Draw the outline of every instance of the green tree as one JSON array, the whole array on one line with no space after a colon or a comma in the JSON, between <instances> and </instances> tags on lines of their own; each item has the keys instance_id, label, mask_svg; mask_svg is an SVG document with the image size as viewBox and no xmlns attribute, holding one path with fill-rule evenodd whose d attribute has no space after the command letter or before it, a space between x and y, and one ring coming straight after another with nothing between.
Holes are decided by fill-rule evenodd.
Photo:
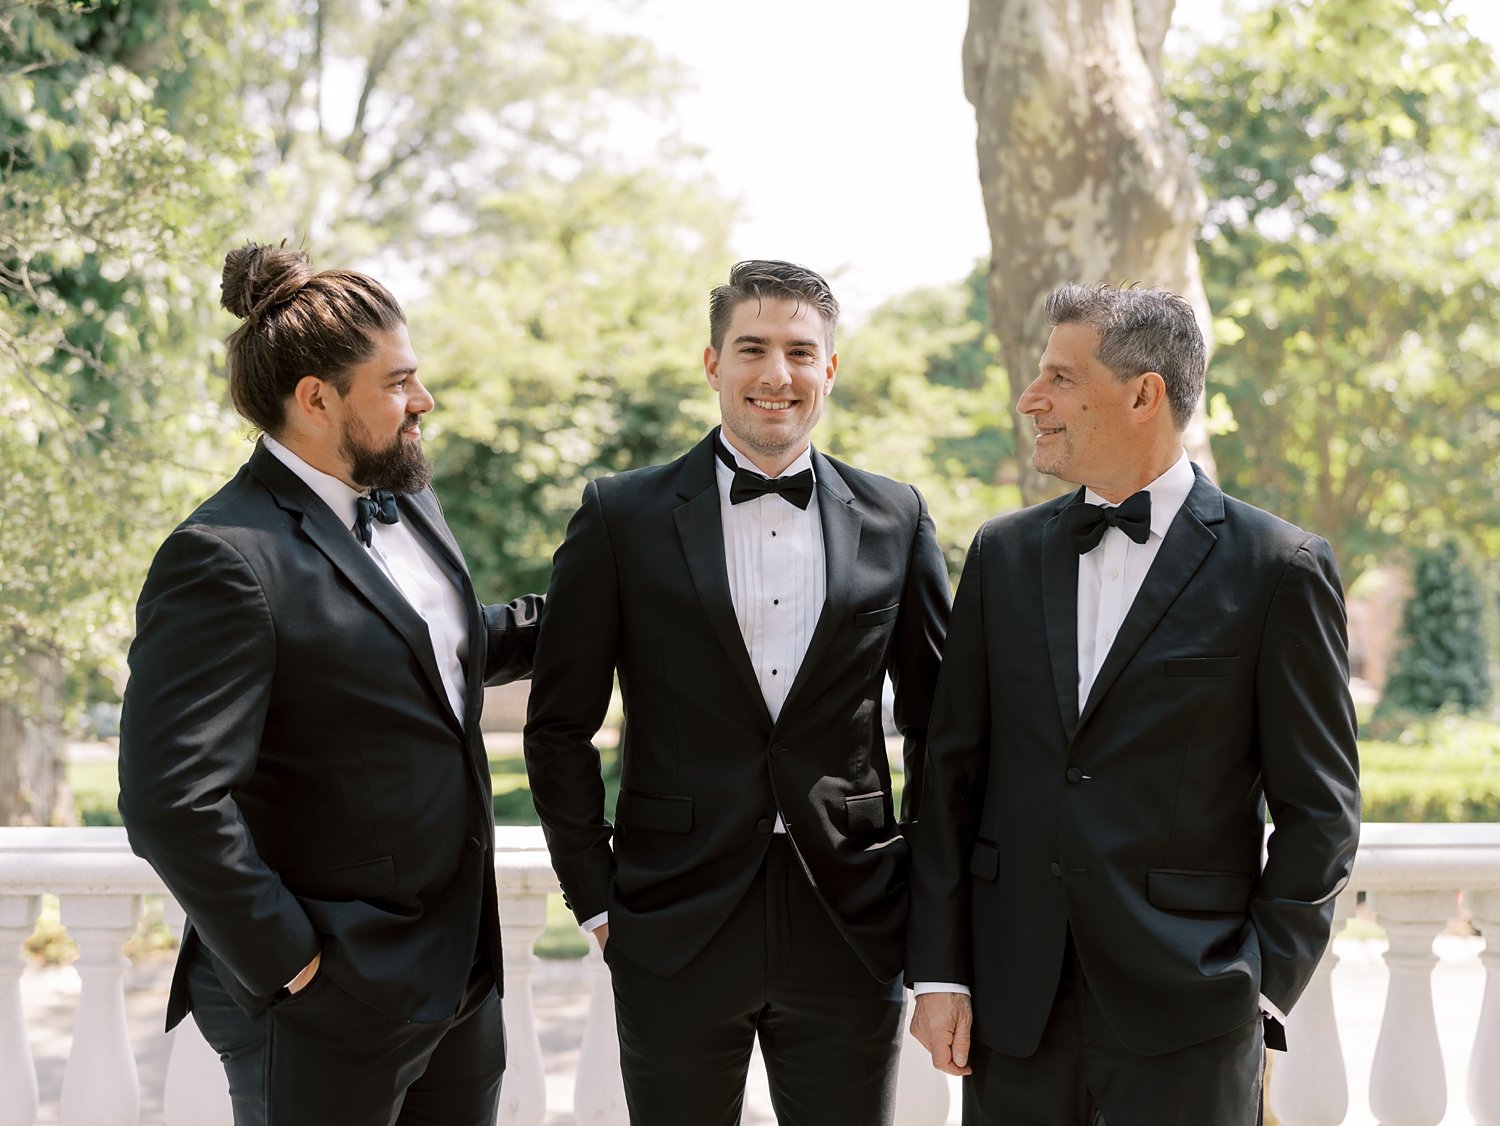
<instances>
[{"instance_id":1,"label":"green tree","mask_svg":"<svg viewBox=\"0 0 1500 1126\"><path fill-rule=\"evenodd\" d=\"M986 518L1022 503L1014 459L1014 438L1007 378L999 365L995 340L987 333L985 298L987 263L981 262L963 283L914 291L887 302L840 342L840 371L818 441L836 456L917 485L928 505L953 576L957 575L975 530Z\"/></svg>"},{"instance_id":2,"label":"green tree","mask_svg":"<svg viewBox=\"0 0 1500 1126\"><path fill-rule=\"evenodd\" d=\"M1413 593L1405 609L1395 664L1386 686L1380 709L1428 713L1449 709L1471 714L1488 708L1492 695L1485 630L1487 602L1475 568L1455 540L1449 539L1436 546L1416 549L1413 562Z\"/></svg>"},{"instance_id":3,"label":"green tree","mask_svg":"<svg viewBox=\"0 0 1500 1126\"><path fill-rule=\"evenodd\" d=\"M0 485L6 510L0 525L0 567L5 574L0 643L0 823L49 821L67 813L59 755L61 718L92 671L117 664L149 553L222 455L224 420L208 387L213 355L199 332L210 283L203 254L224 237L223 220L237 210L231 184L236 132L219 116L203 124L214 95L225 6L207 1L108 5L0 2L0 410Z\"/></svg>"},{"instance_id":4,"label":"green tree","mask_svg":"<svg viewBox=\"0 0 1500 1126\"><path fill-rule=\"evenodd\" d=\"M1215 415L1225 426L1214 447L1225 488L1330 538L1349 581L1380 555L1444 528L1465 527L1500 551L1500 340L1493 314L1500 282L1500 205L1492 174L1500 142L1494 58L1445 0L1290 0L1243 14L1230 36L1199 48L1170 84L1210 201L1202 236L1205 282L1218 322L1219 349L1209 375Z\"/></svg>"}]
</instances>

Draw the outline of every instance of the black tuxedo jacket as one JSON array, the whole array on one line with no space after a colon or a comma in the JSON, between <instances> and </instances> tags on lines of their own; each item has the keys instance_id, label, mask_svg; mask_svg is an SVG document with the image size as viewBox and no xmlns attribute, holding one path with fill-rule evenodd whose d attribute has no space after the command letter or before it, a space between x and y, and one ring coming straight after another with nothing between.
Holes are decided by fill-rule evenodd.
<instances>
[{"instance_id":1,"label":"black tuxedo jacket","mask_svg":"<svg viewBox=\"0 0 1500 1126\"><path fill-rule=\"evenodd\" d=\"M714 433L677 461L591 482L554 561L526 730L526 752L534 799L565 894L579 921L610 911L610 944L663 977L683 967L718 930L760 867L778 810L809 878L843 934L875 977L885 982L899 974L907 909L907 848L894 813L880 714L883 675L889 670L896 690L896 722L905 734L906 795L914 798L921 784L927 722L948 610L949 582L926 508L915 489L813 454L827 571L826 603L778 721L773 723L757 683L732 605L715 473ZM617 669L625 713L621 788L613 827L606 821L599 758L590 741L605 718Z\"/></svg>"},{"instance_id":2,"label":"black tuxedo jacket","mask_svg":"<svg viewBox=\"0 0 1500 1126\"><path fill-rule=\"evenodd\" d=\"M1023 1057L1037 1046L1057 989L1067 930L1105 1019L1136 1050L1152 1055L1206 1040L1255 1018L1260 992L1285 1012L1295 1003L1327 945L1334 898L1346 882L1356 847L1359 811L1354 720L1348 688L1344 605L1327 543L1223 494L1199 472L1081 709L1077 700L1076 605L1079 558L1059 515L1072 495L991 520L976 535L960 582L933 717L926 788L917 829L908 971L910 980L969 983L973 988L976 1038L993 1049ZM1267 806L1275 829L1262 855Z\"/></svg>"},{"instance_id":3,"label":"black tuxedo jacket","mask_svg":"<svg viewBox=\"0 0 1500 1126\"><path fill-rule=\"evenodd\" d=\"M200 942L210 950L226 989L248 1012L258 1012L321 949L321 970L349 993L392 1017L428 1022L454 1013L477 953L487 951L501 980L489 773L478 727L482 684L522 678L529 672L540 604L533 595L506 606L481 607L432 491L399 498L401 517L425 541L462 594L470 618L464 715L453 714L424 623L354 536L295 474L258 444L246 467L170 535L157 554L140 597L120 734L120 807L133 849L151 863L189 917L168 1016L170 1028L187 1011L181 979Z\"/></svg>"}]
</instances>

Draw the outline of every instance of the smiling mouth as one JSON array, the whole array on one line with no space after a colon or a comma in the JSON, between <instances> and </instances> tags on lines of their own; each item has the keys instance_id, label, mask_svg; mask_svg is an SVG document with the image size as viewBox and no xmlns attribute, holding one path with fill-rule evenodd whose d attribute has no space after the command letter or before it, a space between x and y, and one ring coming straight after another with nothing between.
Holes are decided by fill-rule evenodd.
<instances>
[{"instance_id":1,"label":"smiling mouth","mask_svg":"<svg viewBox=\"0 0 1500 1126\"><path fill-rule=\"evenodd\" d=\"M753 405L763 410L776 411L788 410L794 405L794 401L776 401L750 398L748 401Z\"/></svg>"}]
</instances>

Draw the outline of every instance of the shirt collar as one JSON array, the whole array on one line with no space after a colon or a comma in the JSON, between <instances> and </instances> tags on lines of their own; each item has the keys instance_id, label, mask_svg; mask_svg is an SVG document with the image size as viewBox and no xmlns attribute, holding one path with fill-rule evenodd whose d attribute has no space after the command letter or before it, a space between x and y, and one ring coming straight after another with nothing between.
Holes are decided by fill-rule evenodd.
<instances>
[{"instance_id":1,"label":"shirt collar","mask_svg":"<svg viewBox=\"0 0 1500 1126\"><path fill-rule=\"evenodd\" d=\"M337 478L315 468L294 452L267 434L263 434L261 440L266 449L304 482L327 505L346 528L352 528L356 519L356 499L364 494Z\"/></svg>"},{"instance_id":2,"label":"shirt collar","mask_svg":"<svg viewBox=\"0 0 1500 1126\"><path fill-rule=\"evenodd\" d=\"M1196 476L1185 449L1170 468L1142 490L1150 494L1152 502L1150 524L1150 531L1162 539L1196 483ZM1089 488L1085 490L1085 500L1089 503L1109 506L1112 504Z\"/></svg>"},{"instance_id":3,"label":"shirt collar","mask_svg":"<svg viewBox=\"0 0 1500 1126\"><path fill-rule=\"evenodd\" d=\"M717 439L733 458L737 466L760 476L766 476L764 472L730 442L722 426L718 432ZM806 470L812 471L816 481L816 477L811 458L812 448L810 444L800 456L779 474L784 477ZM733 474L728 466L720 459L715 460L721 474Z\"/></svg>"}]
</instances>

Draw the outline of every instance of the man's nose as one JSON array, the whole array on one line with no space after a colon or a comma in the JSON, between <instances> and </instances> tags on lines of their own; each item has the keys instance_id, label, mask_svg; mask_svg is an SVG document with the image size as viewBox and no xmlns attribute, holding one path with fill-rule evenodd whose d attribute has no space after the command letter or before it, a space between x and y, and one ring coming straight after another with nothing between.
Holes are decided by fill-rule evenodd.
<instances>
[{"instance_id":1,"label":"man's nose","mask_svg":"<svg viewBox=\"0 0 1500 1126\"><path fill-rule=\"evenodd\" d=\"M435 400L424 384L412 377L416 384L413 394L407 405L408 413L419 414L429 413L435 406Z\"/></svg>"},{"instance_id":2,"label":"man's nose","mask_svg":"<svg viewBox=\"0 0 1500 1126\"><path fill-rule=\"evenodd\" d=\"M1029 415L1039 413L1045 408L1040 386L1043 377L1039 375L1023 391L1017 401L1017 409L1020 413Z\"/></svg>"}]
</instances>

